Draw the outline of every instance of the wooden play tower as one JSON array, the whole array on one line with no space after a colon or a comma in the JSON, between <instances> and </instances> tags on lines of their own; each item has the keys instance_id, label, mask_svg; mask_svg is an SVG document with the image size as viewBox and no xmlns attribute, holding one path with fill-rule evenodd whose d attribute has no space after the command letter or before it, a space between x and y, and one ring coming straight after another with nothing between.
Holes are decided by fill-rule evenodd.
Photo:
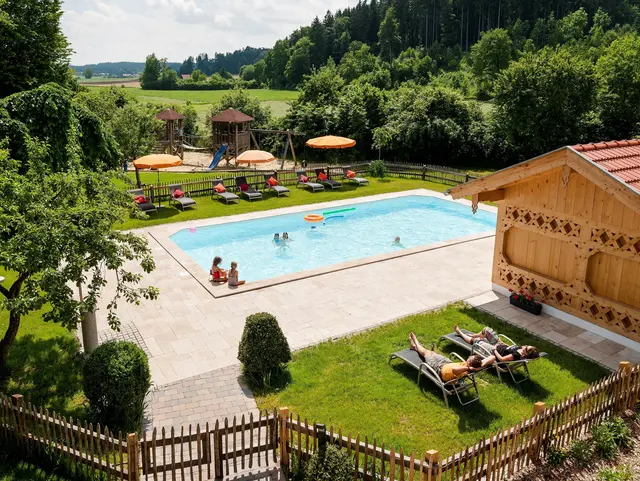
<instances>
[{"instance_id":1,"label":"wooden play tower","mask_svg":"<svg viewBox=\"0 0 640 481\"><path fill-rule=\"evenodd\" d=\"M171 109L166 109L156 115L156 119L164 121L166 124L163 136L157 143L156 153L165 153L171 155L176 155L184 160L183 129L183 115Z\"/></svg>"},{"instance_id":2,"label":"wooden play tower","mask_svg":"<svg viewBox=\"0 0 640 481\"><path fill-rule=\"evenodd\" d=\"M216 152L223 144L227 146L224 156L228 166L230 159L234 158L251 148L251 122L255 119L235 109L228 109L211 118L214 149Z\"/></svg>"}]
</instances>

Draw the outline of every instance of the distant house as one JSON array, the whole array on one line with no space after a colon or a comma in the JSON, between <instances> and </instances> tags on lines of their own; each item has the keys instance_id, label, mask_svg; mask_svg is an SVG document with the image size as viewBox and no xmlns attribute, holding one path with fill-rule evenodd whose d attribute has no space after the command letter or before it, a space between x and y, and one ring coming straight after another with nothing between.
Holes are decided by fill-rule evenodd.
<instances>
[{"instance_id":1,"label":"distant house","mask_svg":"<svg viewBox=\"0 0 640 481\"><path fill-rule=\"evenodd\" d=\"M586 328L584 321L599 327L640 343L640 139L570 146L559 149L448 190L454 199L470 196L475 209L478 202L493 201L499 205L493 266L492 281L496 291L525 290L542 302L549 313Z\"/></svg>"},{"instance_id":2,"label":"distant house","mask_svg":"<svg viewBox=\"0 0 640 481\"><path fill-rule=\"evenodd\" d=\"M189 74L181 74L181 78L184 80L187 80L191 78L191 75Z\"/></svg>"}]
</instances>

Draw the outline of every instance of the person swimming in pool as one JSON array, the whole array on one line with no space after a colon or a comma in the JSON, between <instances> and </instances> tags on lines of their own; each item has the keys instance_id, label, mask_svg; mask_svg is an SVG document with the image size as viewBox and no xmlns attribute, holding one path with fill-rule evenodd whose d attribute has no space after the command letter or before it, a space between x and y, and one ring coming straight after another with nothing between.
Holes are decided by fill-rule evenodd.
<instances>
[{"instance_id":1,"label":"person swimming in pool","mask_svg":"<svg viewBox=\"0 0 640 481\"><path fill-rule=\"evenodd\" d=\"M281 240L280 241L280 237L279 233L275 233L272 241L274 245L279 245Z\"/></svg>"},{"instance_id":2,"label":"person swimming in pool","mask_svg":"<svg viewBox=\"0 0 640 481\"><path fill-rule=\"evenodd\" d=\"M282 240L285 242L289 242L293 239L290 239L288 232L284 232L282 235Z\"/></svg>"},{"instance_id":3,"label":"person swimming in pool","mask_svg":"<svg viewBox=\"0 0 640 481\"><path fill-rule=\"evenodd\" d=\"M392 244L395 247L403 247L401 240L399 236L396 236Z\"/></svg>"}]
</instances>

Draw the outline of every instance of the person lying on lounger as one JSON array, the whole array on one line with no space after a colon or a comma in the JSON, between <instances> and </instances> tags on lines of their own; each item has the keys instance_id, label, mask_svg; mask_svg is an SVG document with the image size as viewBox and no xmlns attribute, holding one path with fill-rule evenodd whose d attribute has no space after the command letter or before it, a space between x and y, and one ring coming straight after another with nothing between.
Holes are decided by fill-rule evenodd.
<instances>
[{"instance_id":1,"label":"person lying on lounger","mask_svg":"<svg viewBox=\"0 0 640 481\"><path fill-rule=\"evenodd\" d=\"M480 356L476 355L472 355L464 362L455 363L450 359L431 350L425 349L419 342L413 331L410 334L410 349L415 351L423 358L425 363L439 374L441 378L445 383L455 379L459 379L472 372L481 368L482 364L482 360Z\"/></svg>"},{"instance_id":2,"label":"person lying on lounger","mask_svg":"<svg viewBox=\"0 0 640 481\"><path fill-rule=\"evenodd\" d=\"M531 359L536 359L540 356L538 350L535 346L528 345L518 346L517 345L509 346L505 343L499 342L493 349L493 354L482 361L482 367L485 367L496 362L500 363L517 361Z\"/></svg>"},{"instance_id":3,"label":"person lying on lounger","mask_svg":"<svg viewBox=\"0 0 640 481\"><path fill-rule=\"evenodd\" d=\"M454 329L457 335L463 339L467 343L473 346L474 344L479 343L485 343L490 346L494 346L500 342L498 335L493 329L489 327L485 327L478 333L469 335L461 331L458 325L453 325Z\"/></svg>"}]
</instances>

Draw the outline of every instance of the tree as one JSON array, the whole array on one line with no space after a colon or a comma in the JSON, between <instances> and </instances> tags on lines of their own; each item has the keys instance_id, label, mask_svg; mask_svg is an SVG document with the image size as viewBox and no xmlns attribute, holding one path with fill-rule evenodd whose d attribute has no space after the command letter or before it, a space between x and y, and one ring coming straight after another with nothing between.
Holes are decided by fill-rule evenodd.
<instances>
[{"instance_id":1,"label":"tree","mask_svg":"<svg viewBox=\"0 0 640 481\"><path fill-rule=\"evenodd\" d=\"M155 110L151 105L145 105L137 103L130 103L117 111L110 123L110 129L118 143L123 157L127 160L132 160L151 153L157 141L158 132L162 129L162 122L154 118Z\"/></svg>"},{"instance_id":2,"label":"tree","mask_svg":"<svg viewBox=\"0 0 640 481\"><path fill-rule=\"evenodd\" d=\"M255 79L256 77L256 70L254 65L247 65L242 67L240 73L240 77L245 81L250 81Z\"/></svg>"},{"instance_id":3,"label":"tree","mask_svg":"<svg viewBox=\"0 0 640 481\"><path fill-rule=\"evenodd\" d=\"M397 58L393 60L391 68L393 78L397 85L409 80L414 80L418 83L425 84L429 81L431 72L435 69L435 62L420 49L409 48L401 53Z\"/></svg>"},{"instance_id":4,"label":"tree","mask_svg":"<svg viewBox=\"0 0 640 481\"><path fill-rule=\"evenodd\" d=\"M151 55L147 56L143 72L140 78L141 88L144 89L156 89L161 77L163 68L162 63L156 56L154 52Z\"/></svg>"},{"instance_id":5,"label":"tree","mask_svg":"<svg viewBox=\"0 0 640 481\"><path fill-rule=\"evenodd\" d=\"M591 114L594 109L597 82L592 64L587 60L576 55L568 48L553 49L548 47L535 54L527 54L500 73L496 82L496 91L494 113L495 127L508 143L516 148L521 158L530 158L560 147L587 141L592 127L590 123Z\"/></svg>"},{"instance_id":6,"label":"tree","mask_svg":"<svg viewBox=\"0 0 640 481\"><path fill-rule=\"evenodd\" d=\"M0 0L0 7L4 20L0 25L0 44L2 51L0 58L0 98L50 82L57 82L66 86L68 80L67 70L71 51L67 40L61 31L60 20L62 13L60 0Z\"/></svg>"},{"instance_id":7,"label":"tree","mask_svg":"<svg viewBox=\"0 0 640 481\"><path fill-rule=\"evenodd\" d=\"M287 41L283 40L278 40L275 44L273 48L269 51L265 57L266 66L265 70L267 77L270 81L270 88L282 88L286 86L286 78L285 73L289 58L289 46Z\"/></svg>"},{"instance_id":8,"label":"tree","mask_svg":"<svg viewBox=\"0 0 640 481\"><path fill-rule=\"evenodd\" d=\"M6 369L7 355L19 331L22 316L49 305L42 316L43 321L59 323L71 330L77 327L84 313L95 311L105 280L105 271L115 272L115 294L107 308L107 320L112 328L117 329L120 324L115 312L121 300L137 304L142 299L156 299L159 291L154 287L138 288L142 275L125 269L125 264L132 261L137 262L146 274L156 268L146 239L138 235L112 229L113 225L124 221L135 209L129 196L121 189L115 186L108 176L81 169L68 172L48 174L41 162L46 150L42 144L32 142L30 146L30 168L25 175L19 173L19 163L9 158L7 149L0 150L0 267L16 275L10 285L0 284L0 307L9 312L9 323L0 344L0 369ZM74 287L78 282L86 285L82 302L76 299Z\"/></svg>"},{"instance_id":9,"label":"tree","mask_svg":"<svg viewBox=\"0 0 640 481\"><path fill-rule=\"evenodd\" d=\"M186 60L184 60L179 70L179 74L184 75L191 75L195 68L195 64L193 56L189 56Z\"/></svg>"},{"instance_id":10,"label":"tree","mask_svg":"<svg viewBox=\"0 0 640 481\"><path fill-rule=\"evenodd\" d=\"M93 70L89 67L88 67L84 70L83 75L85 79L91 79L93 76Z\"/></svg>"},{"instance_id":11,"label":"tree","mask_svg":"<svg viewBox=\"0 0 640 481\"><path fill-rule=\"evenodd\" d=\"M290 85L296 85L302 81L303 77L311 72L311 68L310 53L313 46L308 37L302 37L296 44L293 49L285 70L286 77Z\"/></svg>"},{"instance_id":12,"label":"tree","mask_svg":"<svg viewBox=\"0 0 640 481\"><path fill-rule=\"evenodd\" d=\"M401 49L401 37L399 31L399 26L395 12L395 8L391 7L386 10L384 19L381 24L378 34L378 40L380 51L380 56L384 61L391 62L391 60L397 56Z\"/></svg>"},{"instance_id":13,"label":"tree","mask_svg":"<svg viewBox=\"0 0 640 481\"><path fill-rule=\"evenodd\" d=\"M558 21L558 33L563 42L568 43L566 42L578 41L583 38L588 25L588 16L584 8L580 8L564 17Z\"/></svg>"},{"instance_id":14,"label":"tree","mask_svg":"<svg viewBox=\"0 0 640 481\"><path fill-rule=\"evenodd\" d=\"M240 111L254 118L253 126L257 128L264 127L267 125L271 117L271 112L270 107L263 105L257 97L250 95L246 90L238 89L234 89L224 94L218 103L214 104L208 114L207 121L219 113L230 108Z\"/></svg>"},{"instance_id":15,"label":"tree","mask_svg":"<svg viewBox=\"0 0 640 481\"><path fill-rule=\"evenodd\" d=\"M338 72L345 80L348 83L367 73L372 72L379 68L378 58L370 52L370 47L360 42L353 42L349 48L349 51L343 56L338 68Z\"/></svg>"},{"instance_id":16,"label":"tree","mask_svg":"<svg viewBox=\"0 0 640 481\"><path fill-rule=\"evenodd\" d=\"M315 17L309 29L309 38L313 46L311 49L311 65L318 70L327 60L327 43L326 32L324 24L320 22L319 18Z\"/></svg>"},{"instance_id":17,"label":"tree","mask_svg":"<svg viewBox=\"0 0 640 481\"><path fill-rule=\"evenodd\" d=\"M306 77L300 86L300 94L298 98L298 103L303 104L313 103L332 106L337 104L340 95L345 83L332 60L330 60L327 65L315 71L310 75Z\"/></svg>"},{"instance_id":18,"label":"tree","mask_svg":"<svg viewBox=\"0 0 640 481\"><path fill-rule=\"evenodd\" d=\"M191 80L195 82L205 81L207 80L207 76L202 72L197 69L192 72L191 76Z\"/></svg>"},{"instance_id":19,"label":"tree","mask_svg":"<svg viewBox=\"0 0 640 481\"><path fill-rule=\"evenodd\" d=\"M507 67L511 59L511 55L512 41L507 31L503 29L495 29L483 33L479 42L474 45L471 51L473 73L478 78L486 77L492 81L494 80L499 71Z\"/></svg>"},{"instance_id":20,"label":"tree","mask_svg":"<svg viewBox=\"0 0 640 481\"><path fill-rule=\"evenodd\" d=\"M596 65L596 71L600 85L598 93L598 107L605 137L621 139L633 137L639 133L640 113L638 106L640 102L640 64L638 60L640 56L640 37L634 33L630 33L614 41L607 49Z\"/></svg>"}]
</instances>

